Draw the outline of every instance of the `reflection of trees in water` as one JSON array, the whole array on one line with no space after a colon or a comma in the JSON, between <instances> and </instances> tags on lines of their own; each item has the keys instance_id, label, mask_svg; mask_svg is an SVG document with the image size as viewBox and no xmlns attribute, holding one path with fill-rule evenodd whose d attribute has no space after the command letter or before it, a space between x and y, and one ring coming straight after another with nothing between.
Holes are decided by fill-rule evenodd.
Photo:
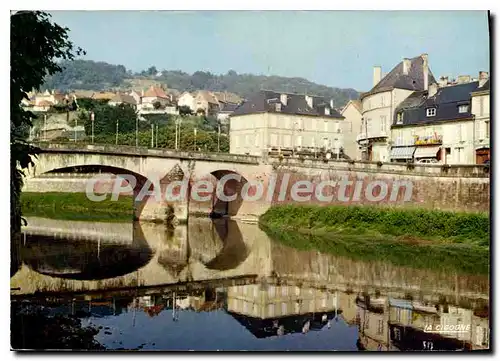
<instances>
[{"instance_id":1,"label":"reflection of trees in water","mask_svg":"<svg viewBox=\"0 0 500 361\"><path fill-rule=\"evenodd\" d=\"M410 290L414 297L418 297L420 293L447 293L451 295L468 294L489 295L489 281L487 276L452 273L448 271L441 271L398 266L388 262L380 261L361 261L331 254L322 254L317 251L301 250L289 247L278 242L271 242L271 248L273 269L280 277L288 277L329 284L342 284L347 287L351 285L368 286L378 285L382 288L397 288ZM453 299L453 302L458 303L459 299Z\"/></svg>"},{"instance_id":2,"label":"reflection of trees in water","mask_svg":"<svg viewBox=\"0 0 500 361\"><path fill-rule=\"evenodd\" d=\"M99 331L96 327L83 327L80 319L75 316L58 314L54 316L49 316L47 312L40 306L29 304L12 303L11 308L11 346L15 349L26 349L41 350L48 349L99 350L105 348L93 338Z\"/></svg>"}]
</instances>

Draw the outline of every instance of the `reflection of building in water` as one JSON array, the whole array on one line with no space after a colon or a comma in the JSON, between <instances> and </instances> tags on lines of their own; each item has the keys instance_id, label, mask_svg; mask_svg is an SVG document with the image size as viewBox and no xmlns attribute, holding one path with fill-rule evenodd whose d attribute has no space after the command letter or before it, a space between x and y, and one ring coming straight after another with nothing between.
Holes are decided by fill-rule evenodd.
<instances>
[{"instance_id":1,"label":"reflection of building in water","mask_svg":"<svg viewBox=\"0 0 500 361\"><path fill-rule=\"evenodd\" d=\"M229 287L227 293L227 311L239 322L258 338L300 332L305 333L331 327L332 320L336 318L338 309L339 308L337 294L324 290L285 285L262 284Z\"/></svg>"},{"instance_id":2,"label":"reflection of building in water","mask_svg":"<svg viewBox=\"0 0 500 361\"><path fill-rule=\"evenodd\" d=\"M386 306L387 298L383 297L371 299L368 297L356 297L356 322L359 326L359 336L361 341L366 349L384 351L390 350L389 335L387 326L389 313L385 312Z\"/></svg>"},{"instance_id":3,"label":"reflection of building in water","mask_svg":"<svg viewBox=\"0 0 500 361\"><path fill-rule=\"evenodd\" d=\"M323 312L332 311L338 308L336 294L323 290L293 286L281 285L283 286L261 284L229 287L227 299L229 311L254 317L263 318L261 319L303 314L315 312Z\"/></svg>"},{"instance_id":4,"label":"reflection of building in water","mask_svg":"<svg viewBox=\"0 0 500 361\"><path fill-rule=\"evenodd\" d=\"M365 294L356 298L356 322L359 326L360 341L363 347L369 350L408 350L458 350L487 349L489 345L489 328L487 315L482 312L475 313L471 310L444 304L440 305L426 304L420 301L381 297L374 299ZM455 332L458 327L467 332ZM455 328L454 332L449 330Z\"/></svg>"},{"instance_id":5,"label":"reflection of building in water","mask_svg":"<svg viewBox=\"0 0 500 361\"><path fill-rule=\"evenodd\" d=\"M477 349L489 349L489 323L487 318L475 316L473 310L472 310L454 306L450 306L441 306L440 319L441 320L440 325L441 330L446 330L441 333L447 337L452 337L471 343L472 348ZM466 332L451 332L449 328L459 329L465 327L467 327Z\"/></svg>"},{"instance_id":6,"label":"reflection of building in water","mask_svg":"<svg viewBox=\"0 0 500 361\"><path fill-rule=\"evenodd\" d=\"M188 309L197 310L201 309L202 305L205 303L205 299L204 295L200 296L187 296L182 298L178 298L175 300L176 306L177 307L184 310Z\"/></svg>"},{"instance_id":7,"label":"reflection of building in water","mask_svg":"<svg viewBox=\"0 0 500 361\"><path fill-rule=\"evenodd\" d=\"M389 305L389 322L391 343L402 350L460 350L485 349L489 347L489 329L487 319L473 316L473 311L444 304L438 306L426 305L419 302L391 299Z\"/></svg>"}]
</instances>

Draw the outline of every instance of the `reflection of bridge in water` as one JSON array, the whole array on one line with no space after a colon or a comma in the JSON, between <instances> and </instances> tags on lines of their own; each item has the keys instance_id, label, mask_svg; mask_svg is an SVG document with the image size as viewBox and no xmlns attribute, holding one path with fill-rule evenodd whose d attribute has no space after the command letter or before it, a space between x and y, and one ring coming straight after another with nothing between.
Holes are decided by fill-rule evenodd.
<instances>
[{"instance_id":1,"label":"reflection of bridge in water","mask_svg":"<svg viewBox=\"0 0 500 361\"><path fill-rule=\"evenodd\" d=\"M192 218L188 224L171 230L160 224L148 223L94 223L30 218L26 227L23 244L19 246L20 267L11 279L11 287L14 295L26 295L43 292L55 292L111 294L129 288L160 287L163 291L179 289L210 287L211 283L229 286L239 284L278 284L350 292L376 292L397 297L411 296L415 299L437 300L445 298L452 303L473 303L478 300L488 300L489 288L489 277L455 274L449 271L423 270L397 266L383 262L365 262L313 251L299 251L274 242L256 225L224 219Z\"/></svg>"},{"instance_id":2,"label":"reflection of bridge in water","mask_svg":"<svg viewBox=\"0 0 500 361\"><path fill-rule=\"evenodd\" d=\"M19 266L11 280L12 299L63 299L62 304L83 303L90 313L107 306L112 314L116 312L116 305L125 302L121 307L148 300L147 312L160 312L177 303L203 311L221 307L257 338L323 329L340 317L348 323L359 325L360 347L371 349L409 349L422 347L422 339L444 349L459 347L487 348L489 344L488 309L489 281L487 276L462 275L446 271L412 269L383 262L366 262L313 251L301 251L274 242L255 225L225 219L191 218L188 224L171 230L160 224L148 223L98 223L29 218L21 244L16 247ZM437 337L423 332L424 325L449 324L464 319L473 327L471 332L461 336ZM220 292L224 299L212 297Z\"/></svg>"}]
</instances>

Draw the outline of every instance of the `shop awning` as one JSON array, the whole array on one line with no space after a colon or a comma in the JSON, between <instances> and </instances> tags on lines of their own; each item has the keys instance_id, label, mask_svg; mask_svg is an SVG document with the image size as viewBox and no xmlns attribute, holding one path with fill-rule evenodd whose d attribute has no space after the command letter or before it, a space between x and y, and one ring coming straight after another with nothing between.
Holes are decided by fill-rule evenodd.
<instances>
[{"instance_id":1,"label":"shop awning","mask_svg":"<svg viewBox=\"0 0 500 361\"><path fill-rule=\"evenodd\" d=\"M417 158L435 158L437 157L437 153L440 151L441 147L437 146L432 146L430 147L418 147L415 152L414 157Z\"/></svg>"},{"instance_id":2,"label":"shop awning","mask_svg":"<svg viewBox=\"0 0 500 361\"><path fill-rule=\"evenodd\" d=\"M410 147L394 147L391 149L391 153L390 158L393 159L410 159L412 158L415 151L416 147L412 146Z\"/></svg>"}]
</instances>

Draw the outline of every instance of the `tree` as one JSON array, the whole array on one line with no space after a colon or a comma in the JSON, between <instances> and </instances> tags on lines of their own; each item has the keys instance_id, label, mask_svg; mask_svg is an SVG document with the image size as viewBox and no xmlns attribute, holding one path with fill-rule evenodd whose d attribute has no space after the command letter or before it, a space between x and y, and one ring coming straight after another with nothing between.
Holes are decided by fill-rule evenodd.
<instances>
[{"instance_id":1,"label":"tree","mask_svg":"<svg viewBox=\"0 0 500 361\"><path fill-rule=\"evenodd\" d=\"M183 105L178 107L179 114L182 116L192 115L192 111L190 107L185 105Z\"/></svg>"},{"instance_id":2,"label":"tree","mask_svg":"<svg viewBox=\"0 0 500 361\"><path fill-rule=\"evenodd\" d=\"M24 171L28 166L33 164L33 158L40 150L28 143L24 137L20 136L18 129L32 126L32 120L34 114L23 109L20 104L23 99L28 99L27 92L33 89L39 89L47 75L51 76L62 69L57 60L73 60L74 56L84 53L82 49L74 47L73 43L68 40L68 29L51 22L49 14L41 11L21 11L11 14L11 64L10 97L11 129L10 145L11 157L10 167L11 175L11 234L19 234L21 228L22 218L20 203L20 196L23 183Z\"/></svg>"},{"instance_id":3,"label":"tree","mask_svg":"<svg viewBox=\"0 0 500 361\"><path fill-rule=\"evenodd\" d=\"M163 106L162 105L159 101L155 101L153 104L154 109L158 110L159 109Z\"/></svg>"},{"instance_id":4,"label":"tree","mask_svg":"<svg viewBox=\"0 0 500 361\"><path fill-rule=\"evenodd\" d=\"M137 118L137 115L134 108L128 104L120 104L116 106L111 106L106 104L94 108L94 135L105 135L116 134L116 124L118 120L118 133L125 133L135 131ZM86 135L91 135L92 127L92 122L89 116L83 114L82 118L85 122L85 129Z\"/></svg>"},{"instance_id":5,"label":"tree","mask_svg":"<svg viewBox=\"0 0 500 361\"><path fill-rule=\"evenodd\" d=\"M155 66L151 66L147 71L147 75L148 75L152 76L157 74L158 72L156 67Z\"/></svg>"}]
</instances>

